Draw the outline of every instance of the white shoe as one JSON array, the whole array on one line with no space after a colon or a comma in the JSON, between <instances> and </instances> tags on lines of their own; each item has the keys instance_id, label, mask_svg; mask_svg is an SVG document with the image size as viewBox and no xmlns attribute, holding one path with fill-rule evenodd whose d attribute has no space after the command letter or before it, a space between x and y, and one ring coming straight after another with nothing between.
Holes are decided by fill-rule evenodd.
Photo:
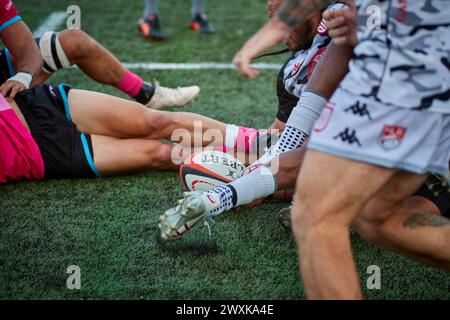
<instances>
[{"instance_id":1,"label":"white shoe","mask_svg":"<svg viewBox=\"0 0 450 320\"><path fill-rule=\"evenodd\" d=\"M202 222L220 206L220 196L215 193L209 193L201 191L184 192L184 198L178 201L178 205L177 206L166 211L160 217L160 222L158 226L161 232L161 240L172 240L182 236L185 232L189 231Z\"/></svg>"},{"instance_id":2,"label":"white shoe","mask_svg":"<svg viewBox=\"0 0 450 320\"><path fill-rule=\"evenodd\" d=\"M200 89L198 86L194 86L173 88L169 88L160 86L158 82L155 82L155 91L153 96L150 100L145 106L152 109L163 109L169 107L179 107L184 106L192 101L199 95Z\"/></svg>"}]
</instances>

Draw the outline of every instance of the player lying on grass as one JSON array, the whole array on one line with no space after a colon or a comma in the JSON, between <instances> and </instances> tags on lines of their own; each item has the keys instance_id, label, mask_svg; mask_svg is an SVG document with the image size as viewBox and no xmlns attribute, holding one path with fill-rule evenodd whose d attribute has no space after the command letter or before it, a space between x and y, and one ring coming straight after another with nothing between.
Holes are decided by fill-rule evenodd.
<instances>
[{"instance_id":1,"label":"player lying on grass","mask_svg":"<svg viewBox=\"0 0 450 320\"><path fill-rule=\"evenodd\" d=\"M356 57L350 61L350 71L330 100L337 105L327 125L321 132L315 131L311 137L298 179L293 211L293 228L299 249L302 278L309 298L361 298L362 294L349 240L349 228L352 223L364 237L388 248L440 268L450 270L449 257L450 220L422 211L401 210L405 200L427 179L427 172L433 171L447 176L450 156L450 114L448 89L439 84L449 82L448 63L448 42L432 40L449 38L448 6L439 1L429 1L426 11L419 3L413 3L407 8L389 2L361 1L358 24L354 7L348 10L335 12L329 16L334 35L340 44L355 46ZM316 0L299 2L289 0L289 11L257 33L251 42L259 47L250 49L241 61L242 73L255 76L255 72L247 67L254 53L271 46L290 26L305 20L310 13L329 1ZM373 3L380 7L383 20L390 25L377 29L369 28L367 10ZM370 112L358 113L348 112L354 104ZM384 229L394 219L398 228Z\"/></svg>"},{"instance_id":2,"label":"player lying on grass","mask_svg":"<svg viewBox=\"0 0 450 320\"><path fill-rule=\"evenodd\" d=\"M116 175L152 169L174 169L178 166L174 161L181 161L188 153L180 154L181 151L208 145L225 145L229 150L250 153L253 147L250 142L256 142L259 130L230 125L196 114L184 112L169 112L149 109L138 103L100 93L73 89L68 85L63 84L56 87L49 85L40 85L21 91L8 103L3 99L0 115L0 144L3 151L0 155L0 183L21 179L84 178L106 175ZM181 149L169 142L163 142L158 139L173 140L185 146Z\"/></svg>"},{"instance_id":3,"label":"player lying on grass","mask_svg":"<svg viewBox=\"0 0 450 320\"><path fill-rule=\"evenodd\" d=\"M19 89L23 89L43 83L55 72L60 69L76 65L87 75L94 80L100 83L114 86L138 102L154 109L160 109L173 106L182 106L192 101L199 93L199 86L193 86L174 89L163 87L157 83L153 84L143 81L140 77L128 70L106 49L84 32L78 29L66 30L58 33L51 31L45 33L39 38L35 39L43 60L43 67L29 69L21 64L22 58L16 59L20 55L15 48L19 43L28 43L28 47L33 47L33 51L37 49L32 40L31 34L26 26L22 21L15 7L10 1L0 0L0 13L6 17L2 19L0 35L6 47L0 51L0 85L11 79L23 79L20 87L3 86L1 90L2 94L13 98ZM17 41L16 37L27 32L27 39L23 41Z\"/></svg>"}]
</instances>

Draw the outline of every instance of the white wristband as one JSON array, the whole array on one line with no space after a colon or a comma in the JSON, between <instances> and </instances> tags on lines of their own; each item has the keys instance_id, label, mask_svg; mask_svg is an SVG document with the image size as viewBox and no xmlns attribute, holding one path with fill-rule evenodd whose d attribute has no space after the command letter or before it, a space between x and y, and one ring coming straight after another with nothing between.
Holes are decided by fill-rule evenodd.
<instances>
[{"instance_id":1,"label":"white wristband","mask_svg":"<svg viewBox=\"0 0 450 320\"><path fill-rule=\"evenodd\" d=\"M7 80L12 80L20 83L24 85L27 90L29 88L32 81L32 75L28 73L24 72L20 72Z\"/></svg>"}]
</instances>

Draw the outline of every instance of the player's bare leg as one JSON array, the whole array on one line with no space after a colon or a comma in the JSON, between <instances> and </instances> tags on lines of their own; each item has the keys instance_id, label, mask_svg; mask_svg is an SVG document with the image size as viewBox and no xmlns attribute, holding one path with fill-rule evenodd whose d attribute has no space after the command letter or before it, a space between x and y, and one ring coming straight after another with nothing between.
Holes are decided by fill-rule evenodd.
<instances>
[{"instance_id":1,"label":"player's bare leg","mask_svg":"<svg viewBox=\"0 0 450 320\"><path fill-rule=\"evenodd\" d=\"M91 135L94 155L94 162L96 167L102 176L125 174L145 171L150 169L167 170L176 170L177 166L172 163L171 158L172 145L158 140L148 139L121 139L104 136L95 135Z\"/></svg>"},{"instance_id":2,"label":"player's bare leg","mask_svg":"<svg viewBox=\"0 0 450 320\"><path fill-rule=\"evenodd\" d=\"M367 164L357 162L311 150L307 150L297 183L297 187L292 214L293 229L299 250L299 259L302 277L308 297L312 299L362 299L362 293L352 253L349 235L349 228L354 218L372 196L394 175L395 171Z\"/></svg>"},{"instance_id":3,"label":"player's bare leg","mask_svg":"<svg viewBox=\"0 0 450 320\"><path fill-rule=\"evenodd\" d=\"M118 59L91 37L81 30L77 29L70 29L58 33L58 38L65 53L71 64L76 65L87 75L94 80L100 83L109 85L116 86L121 82L124 77L127 70L123 66Z\"/></svg>"},{"instance_id":4,"label":"player's bare leg","mask_svg":"<svg viewBox=\"0 0 450 320\"><path fill-rule=\"evenodd\" d=\"M200 89L198 86L171 88L162 87L157 83L148 83L142 80L141 78L124 67L116 57L94 39L84 32L78 29L69 29L58 33L50 32L44 33L40 40L40 50L45 62L44 67L46 71L42 70L34 76L32 84L33 86L41 84L50 77L53 73L59 69L68 67L72 65L76 65L88 76L92 79L100 83L113 86L125 93L140 103L152 109L161 109L173 106L184 106L190 102L198 96ZM50 45L53 41L55 42L56 52L52 49Z\"/></svg>"},{"instance_id":5,"label":"player's bare leg","mask_svg":"<svg viewBox=\"0 0 450 320\"><path fill-rule=\"evenodd\" d=\"M419 197L412 197L403 202L404 195L416 191L424 180L424 176L418 176L403 172L399 172L370 200L355 221L355 227L364 237L380 245L398 252L414 259L442 269L450 271L450 220L437 214L439 211L431 202Z\"/></svg>"},{"instance_id":6,"label":"player's bare leg","mask_svg":"<svg viewBox=\"0 0 450 320\"><path fill-rule=\"evenodd\" d=\"M197 114L182 112L172 112L158 111L146 108L138 103L105 94L83 90L71 89L68 97L71 116L73 121L81 132L114 137L123 139L128 138L163 138L170 139L173 132L178 129L183 129L193 134L196 127L201 124L201 129L200 133L207 131L219 133L224 137L226 129L226 124ZM206 135L204 140L201 136L199 142L205 144L211 142Z\"/></svg>"}]
</instances>

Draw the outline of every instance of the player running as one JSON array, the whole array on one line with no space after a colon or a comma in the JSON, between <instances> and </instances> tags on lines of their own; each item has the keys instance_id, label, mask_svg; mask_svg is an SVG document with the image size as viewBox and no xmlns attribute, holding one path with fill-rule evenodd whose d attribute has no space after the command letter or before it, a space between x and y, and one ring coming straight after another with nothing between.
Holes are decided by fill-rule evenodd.
<instances>
[{"instance_id":1,"label":"player running","mask_svg":"<svg viewBox=\"0 0 450 320\"><path fill-rule=\"evenodd\" d=\"M313 133L299 177L293 212L293 227L299 248L302 276L309 298L361 298L362 294L351 250L348 231L352 221L363 236L379 244L440 268L449 270L448 241L450 232L448 219L424 212L404 210L402 214L398 212L407 197L417 190L431 171L447 176L450 153L450 124L448 102L450 96L446 84L450 82L448 69L449 7L442 1L428 1L426 6L415 2L375 1L360 1L358 33L354 32L356 21L348 10L329 15L336 36L347 45L355 45L355 57L350 64L350 70L331 100L336 107L323 131ZM247 66L254 53L271 45L293 24L301 22L325 1L289 2L290 9L259 32L250 42L259 44L236 59L242 73L251 76L258 75ZM382 12L380 29L369 28L367 12L370 5L377 5ZM384 230L383 226L392 219L396 219L397 229ZM352 105L370 112L352 112Z\"/></svg>"},{"instance_id":2,"label":"player running","mask_svg":"<svg viewBox=\"0 0 450 320\"><path fill-rule=\"evenodd\" d=\"M12 78L21 81L21 89L44 83L57 70L76 65L87 75L92 79L103 84L112 85L138 102L150 108L157 109L163 109L169 107L186 105L198 96L200 90L198 86L183 87L175 89L160 86L157 82L152 84L144 81L138 76L125 68L111 53L83 31L76 29L65 30L61 32L46 31L41 37L36 39L43 62L42 69L29 70L20 65L21 53L16 52L15 48L20 42L14 37L22 32L17 28L23 28L21 18L13 3L7 0L0 0L0 13L3 17L0 22L0 35L6 47L0 51L0 85ZM13 98L20 87L11 87L6 83L2 88L2 93L6 96ZM36 49L34 44L27 44Z\"/></svg>"}]
</instances>

